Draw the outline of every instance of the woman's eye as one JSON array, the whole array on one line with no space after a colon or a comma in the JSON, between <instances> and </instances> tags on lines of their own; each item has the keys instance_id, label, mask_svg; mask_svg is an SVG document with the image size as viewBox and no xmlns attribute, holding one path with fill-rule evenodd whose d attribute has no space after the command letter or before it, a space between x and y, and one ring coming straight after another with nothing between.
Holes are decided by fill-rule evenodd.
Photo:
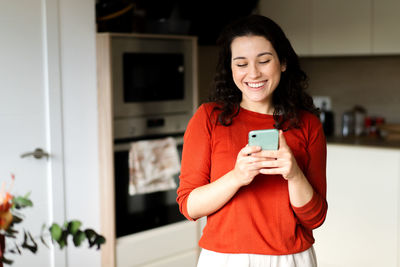
<instances>
[{"instance_id":1,"label":"woman's eye","mask_svg":"<svg viewBox=\"0 0 400 267\"><path fill-rule=\"evenodd\" d=\"M245 64L237 64L238 67L244 67L248 65L244 63Z\"/></svg>"},{"instance_id":2,"label":"woman's eye","mask_svg":"<svg viewBox=\"0 0 400 267\"><path fill-rule=\"evenodd\" d=\"M269 58L268 60L260 61L260 64L265 64L269 62L270 62Z\"/></svg>"}]
</instances>

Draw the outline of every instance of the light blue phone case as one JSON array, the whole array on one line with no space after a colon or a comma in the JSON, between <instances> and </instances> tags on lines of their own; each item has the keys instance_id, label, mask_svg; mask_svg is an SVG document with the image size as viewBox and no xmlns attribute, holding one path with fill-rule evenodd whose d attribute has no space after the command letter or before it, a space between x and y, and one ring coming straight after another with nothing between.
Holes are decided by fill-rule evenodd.
<instances>
[{"instance_id":1,"label":"light blue phone case","mask_svg":"<svg viewBox=\"0 0 400 267\"><path fill-rule=\"evenodd\" d=\"M261 146L262 150L276 150L278 149L279 137L279 133L277 129L265 129L263 130L253 130L249 132L248 140L248 144L251 146Z\"/></svg>"}]
</instances>

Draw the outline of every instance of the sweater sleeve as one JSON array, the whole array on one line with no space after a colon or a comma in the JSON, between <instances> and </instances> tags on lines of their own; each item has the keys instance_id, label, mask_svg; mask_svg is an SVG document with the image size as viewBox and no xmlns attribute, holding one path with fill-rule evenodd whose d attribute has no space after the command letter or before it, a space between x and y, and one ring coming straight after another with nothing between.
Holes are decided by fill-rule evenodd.
<instances>
[{"instance_id":1,"label":"sweater sleeve","mask_svg":"<svg viewBox=\"0 0 400 267\"><path fill-rule=\"evenodd\" d=\"M301 207L291 206L300 222L305 228L314 229L322 225L326 217L327 212L326 189L326 139L323 130L322 125L317 118L312 118L308 128L308 133L309 139L308 146L309 162L304 173L314 190L313 198L308 203Z\"/></svg>"},{"instance_id":2,"label":"sweater sleeve","mask_svg":"<svg viewBox=\"0 0 400 267\"><path fill-rule=\"evenodd\" d=\"M196 112L189 122L184 135L184 140L181 165L180 181L177 193L177 201L179 205L180 211L188 220L194 220L188 215L187 206L187 201L190 193L196 188L209 183L210 182L211 152L211 122L205 104L202 104Z\"/></svg>"}]
</instances>

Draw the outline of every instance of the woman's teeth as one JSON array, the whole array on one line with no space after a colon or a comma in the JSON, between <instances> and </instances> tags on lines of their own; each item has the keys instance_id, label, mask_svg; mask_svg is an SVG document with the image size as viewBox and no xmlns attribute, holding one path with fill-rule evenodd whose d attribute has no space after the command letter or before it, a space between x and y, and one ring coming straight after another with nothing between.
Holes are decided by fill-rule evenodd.
<instances>
[{"instance_id":1,"label":"woman's teeth","mask_svg":"<svg viewBox=\"0 0 400 267\"><path fill-rule=\"evenodd\" d=\"M256 88L263 86L265 83L263 82L259 83L247 83L249 87Z\"/></svg>"}]
</instances>

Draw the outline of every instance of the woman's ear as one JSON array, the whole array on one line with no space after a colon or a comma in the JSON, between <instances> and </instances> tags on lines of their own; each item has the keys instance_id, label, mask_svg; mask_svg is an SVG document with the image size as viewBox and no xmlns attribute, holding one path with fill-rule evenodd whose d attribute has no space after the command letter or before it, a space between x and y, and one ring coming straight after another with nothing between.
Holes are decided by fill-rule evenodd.
<instances>
[{"instance_id":1,"label":"woman's ear","mask_svg":"<svg viewBox=\"0 0 400 267\"><path fill-rule=\"evenodd\" d=\"M286 70L286 68L287 66L285 61L284 60L281 64L281 72L285 72Z\"/></svg>"}]
</instances>

